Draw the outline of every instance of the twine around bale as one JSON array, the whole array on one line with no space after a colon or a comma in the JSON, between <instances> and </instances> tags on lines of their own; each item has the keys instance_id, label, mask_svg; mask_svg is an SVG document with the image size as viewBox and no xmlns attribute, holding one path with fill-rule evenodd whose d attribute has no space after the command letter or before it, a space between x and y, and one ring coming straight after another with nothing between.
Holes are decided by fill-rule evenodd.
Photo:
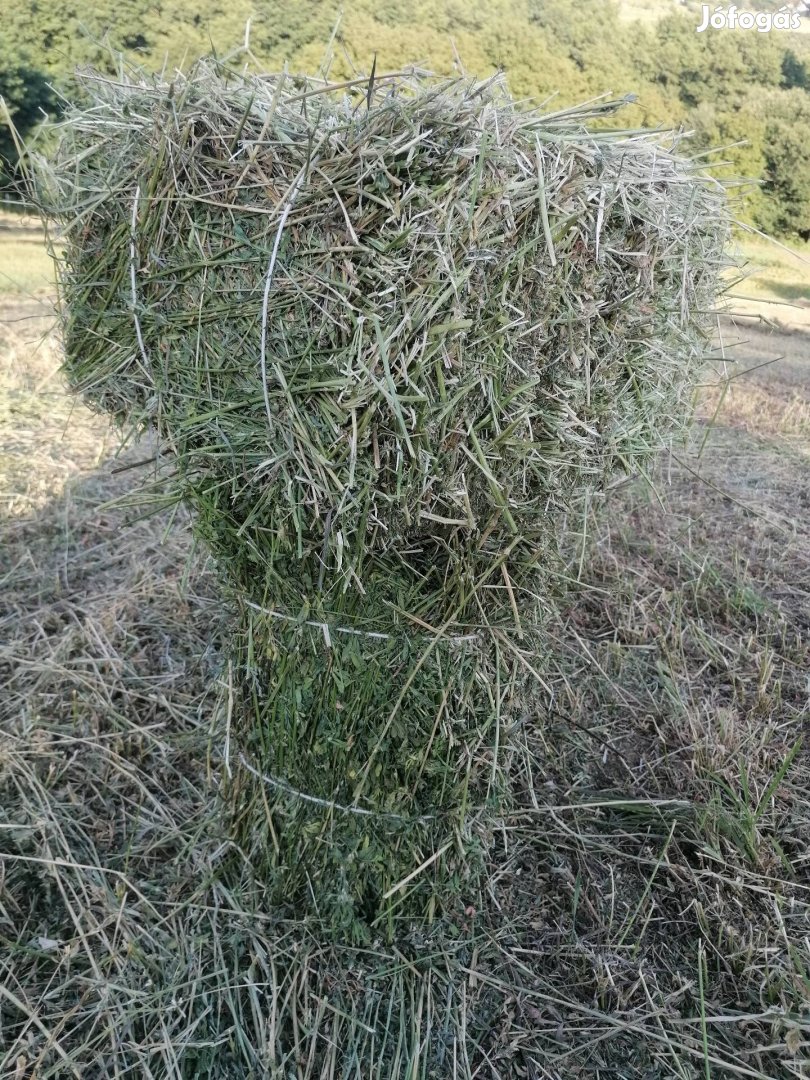
<instances>
[{"instance_id":1,"label":"twine around bale","mask_svg":"<svg viewBox=\"0 0 810 1080\"><path fill-rule=\"evenodd\" d=\"M335 801L314 796L295 788L285 780L269 776L252 766L243 753L239 753L239 761L248 772L268 786L272 787L293 798L333 811L366 817L381 818L407 824L417 823L422 824L436 820L436 815L425 815L415 818L408 818L402 815L389 813L378 810L373 810L351 805L343 805Z\"/></svg>"},{"instance_id":2,"label":"twine around bale","mask_svg":"<svg viewBox=\"0 0 810 1080\"><path fill-rule=\"evenodd\" d=\"M322 630L327 646L331 646L331 633L347 634L377 640L390 640L400 635L378 631L363 630L351 627L332 625L328 623L307 619L301 621L298 617L263 607L251 601L244 601L247 607L266 616L298 625L302 624ZM461 635L441 635L449 642L457 644L478 640L481 635L477 632ZM440 630L433 631L423 630L424 636L434 637L442 634Z\"/></svg>"}]
</instances>

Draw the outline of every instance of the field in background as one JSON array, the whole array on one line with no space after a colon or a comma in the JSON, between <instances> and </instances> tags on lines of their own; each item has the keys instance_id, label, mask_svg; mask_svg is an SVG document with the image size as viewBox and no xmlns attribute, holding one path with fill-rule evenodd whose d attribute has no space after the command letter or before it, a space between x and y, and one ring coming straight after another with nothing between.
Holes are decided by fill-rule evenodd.
<instances>
[{"instance_id":1,"label":"field in background","mask_svg":"<svg viewBox=\"0 0 810 1080\"><path fill-rule=\"evenodd\" d=\"M768 239L749 235L742 239L739 246L744 263L742 271L746 276L734 286L729 304L734 311L742 311L759 316L769 321L790 327L810 330L810 243L778 246Z\"/></svg>"},{"instance_id":2,"label":"field in background","mask_svg":"<svg viewBox=\"0 0 810 1080\"><path fill-rule=\"evenodd\" d=\"M54 278L53 263L44 246L42 229L32 217L14 214L0 210L0 294L32 294L53 289Z\"/></svg>"}]
</instances>

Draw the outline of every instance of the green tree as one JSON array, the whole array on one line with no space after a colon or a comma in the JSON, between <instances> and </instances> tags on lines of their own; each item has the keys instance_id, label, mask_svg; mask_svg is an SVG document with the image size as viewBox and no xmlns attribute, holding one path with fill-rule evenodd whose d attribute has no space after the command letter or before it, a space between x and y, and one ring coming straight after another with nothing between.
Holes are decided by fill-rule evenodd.
<instances>
[{"instance_id":1,"label":"green tree","mask_svg":"<svg viewBox=\"0 0 810 1080\"><path fill-rule=\"evenodd\" d=\"M55 105L55 96L48 83L46 76L20 56L16 56L4 48L0 48L0 95L5 107L0 110L0 187L7 187L13 178L17 163L17 146L12 134L12 124L24 141L32 130Z\"/></svg>"},{"instance_id":2,"label":"green tree","mask_svg":"<svg viewBox=\"0 0 810 1080\"><path fill-rule=\"evenodd\" d=\"M733 108L744 100L752 86L777 87L781 85L784 50L780 36L741 32L720 32L697 35L691 20L675 14L661 20L656 30L649 71L654 80L680 99L685 106L694 107L707 101Z\"/></svg>"},{"instance_id":3,"label":"green tree","mask_svg":"<svg viewBox=\"0 0 810 1080\"><path fill-rule=\"evenodd\" d=\"M810 94L800 89L772 91L759 102L760 115L764 124L764 156L765 162L763 191L768 198L764 200L758 216L763 227L769 231L806 240L810 239L810 143L806 135L810 129Z\"/></svg>"},{"instance_id":4,"label":"green tree","mask_svg":"<svg viewBox=\"0 0 810 1080\"><path fill-rule=\"evenodd\" d=\"M787 89L796 88L810 90L810 56L801 57L792 49L787 49L782 60L782 86Z\"/></svg>"}]
</instances>

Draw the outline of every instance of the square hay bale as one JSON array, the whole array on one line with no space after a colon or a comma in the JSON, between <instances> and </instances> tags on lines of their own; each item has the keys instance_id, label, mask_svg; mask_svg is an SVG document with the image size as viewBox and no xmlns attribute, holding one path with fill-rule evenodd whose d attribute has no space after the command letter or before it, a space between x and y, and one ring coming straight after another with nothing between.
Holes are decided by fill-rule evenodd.
<instances>
[{"instance_id":1,"label":"square hay bale","mask_svg":"<svg viewBox=\"0 0 810 1080\"><path fill-rule=\"evenodd\" d=\"M73 388L132 431L155 430L160 441L164 493L187 504L240 606L232 654L234 729L240 748L226 786L233 832L280 904L314 910L341 934L356 937L411 917L427 918L476 886L491 839L515 795L511 758L538 686L538 626L559 588L559 524L621 473L635 473L687 420L724 258L729 219L723 189L657 134L598 127L621 103L598 103L548 114L515 105L501 83L399 76L335 87L302 77L237 75L210 61L166 82L138 71L122 82L87 73L82 103L66 113L54 157L33 163L36 197L61 252L60 287L68 380Z\"/></svg>"}]
</instances>

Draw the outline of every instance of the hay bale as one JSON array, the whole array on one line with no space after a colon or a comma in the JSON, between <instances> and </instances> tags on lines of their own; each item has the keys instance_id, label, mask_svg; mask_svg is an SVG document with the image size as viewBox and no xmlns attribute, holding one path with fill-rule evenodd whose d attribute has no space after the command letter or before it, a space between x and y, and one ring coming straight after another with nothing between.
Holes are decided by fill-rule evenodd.
<instances>
[{"instance_id":1,"label":"hay bale","mask_svg":"<svg viewBox=\"0 0 810 1080\"><path fill-rule=\"evenodd\" d=\"M313 907L347 932L405 911L429 912L473 872L511 795L507 729L526 706L536 628L556 586L559 521L621 473L634 473L687 418L721 268L728 223L723 190L652 134L588 129L617 103L544 114L515 106L500 84L399 77L340 88L301 78L240 76L205 62L168 84L140 73L124 83L87 76L83 104L67 113L55 157L38 165L37 197L64 248L60 279L68 380L76 390L132 430L155 429L172 473L163 483L188 505L241 604L233 658L235 726L242 749L230 790L236 832L285 900Z\"/></svg>"}]
</instances>

